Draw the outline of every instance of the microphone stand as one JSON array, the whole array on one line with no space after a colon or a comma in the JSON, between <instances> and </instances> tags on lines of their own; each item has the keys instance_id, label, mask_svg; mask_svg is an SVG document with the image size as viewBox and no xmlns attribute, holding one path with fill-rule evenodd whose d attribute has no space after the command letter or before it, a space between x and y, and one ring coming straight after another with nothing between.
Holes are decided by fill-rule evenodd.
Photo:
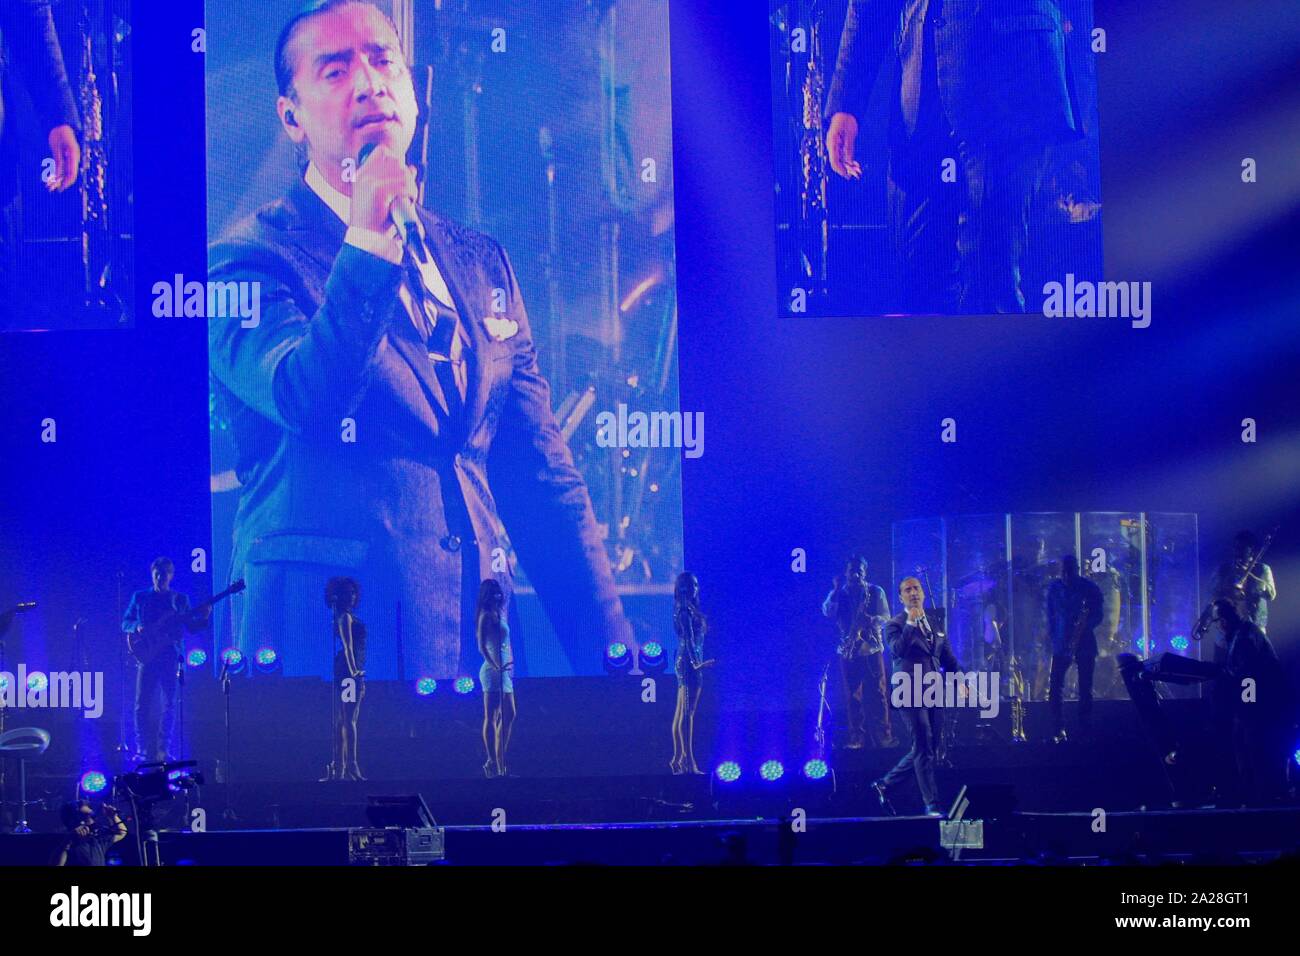
<instances>
[{"instance_id":1,"label":"microphone stand","mask_svg":"<svg viewBox=\"0 0 1300 956\"><path fill-rule=\"evenodd\" d=\"M232 782L231 767L231 678L229 671L229 662L223 659L223 665L219 679L223 696L224 704L225 760L224 773L225 805L223 811L223 822L235 822L237 818L232 808L231 797Z\"/></svg>"},{"instance_id":2,"label":"microphone stand","mask_svg":"<svg viewBox=\"0 0 1300 956\"><path fill-rule=\"evenodd\" d=\"M119 568L116 573L116 599L118 643L119 705L119 737L115 752L118 757L118 771L125 771L129 756L132 752L127 743L127 723L129 716L127 705L127 672L126 637L121 628L123 613L122 599L123 573Z\"/></svg>"},{"instance_id":3,"label":"microphone stand","mask_svg":"<svg viewBox=\"0 0 1300 956\"><path fill-rule=\"evenodd\" d=\"M830 672L835 660L834 655L826 663L818 685L819 693L819 705L814 737L818 759L824 759L826 750L826 740L825 717L833 713L827 697L827 689Z\"/></svg>"}]
</instances>

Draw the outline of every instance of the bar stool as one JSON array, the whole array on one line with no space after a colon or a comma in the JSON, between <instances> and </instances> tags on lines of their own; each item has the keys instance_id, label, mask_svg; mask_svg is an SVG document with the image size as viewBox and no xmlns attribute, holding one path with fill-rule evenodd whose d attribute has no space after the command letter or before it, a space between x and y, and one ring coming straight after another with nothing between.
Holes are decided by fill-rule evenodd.
<instances>
[{"instance_id":1,"label":"bar stool","mask_svg":"<svg viewBox=\"0 0 1300 956\"><path fill-rule=\"evenodd\" d=\"M45 753L51 742L50 734L46 730L34 727L21 727L0 734L0 758L11 757L18 759L19 779L18 821L13 832L22 834L31 833L26 817L27 810L25 765L27 760Z\"/></svg>"}]
</instances>

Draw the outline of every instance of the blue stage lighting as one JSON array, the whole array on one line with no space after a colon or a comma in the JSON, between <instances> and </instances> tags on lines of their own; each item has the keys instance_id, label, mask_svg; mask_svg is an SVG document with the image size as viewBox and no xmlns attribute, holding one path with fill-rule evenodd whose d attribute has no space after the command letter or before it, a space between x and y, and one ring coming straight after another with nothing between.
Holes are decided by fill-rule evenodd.
<instances>
[{"instance_id":1,"label":"blue stage lighting","mask_svg":"<svg viewBox=\"0 0 1300 956\"><path fill-rule=\"evenodd\" d=\"M429 676L425 676L418 679L415 684L415 690L418 696L430 696L437 688L437 680Z\"/></svg>"},{"instance_id":2,"label":"blue stage lighting","mask_svg":"<svg viewBox=\"0 0 1300 956\"><path fill-rule=\"evenodd\" d=\"M804 766L803 771L804 776L811 780L817 780L824 779L830 770L825 760L814 758L807 761Z\"/></svg>"},{"instance_id":3,"label":"blue stage lighting","mask_svg":"<svg viewBox=\"0 0 1300 956\"><path fill-rule=\"evenodd\" d=\"M641 657L643 663L654 663L663 657L664 651L663 645L659 641L652 640L647 642L642 646Z\"/></svg>"},{"instance_id":4,"label":"blue stage lighting","mask_svg":"<svg viewBox=\"0 0 1300 956\"><path fill-rule=\"evenodd\" d=\"M741 769L738 763L734 761L724 761L718 765L715 771L716 776L721 782L728 783L735 782L741 776Z\"/></svg>"},{"instance_id":5,"label":"blue stage lighting","mask_svg":"<svg viewBox=\"0 0 1300 956\"><path fill-rule=\"evenodd\" d=\"M274 669L278 662L278 655L274 648L267 646L263 646L258 648L254 655L254 659L259 669L266 670Z\"/></svg>"},{"instance_id":6,"label":"blue stage lighting","mask_svg":"<svg viewBox=\"0 0 1300 956\"><path fill-rule=\"evenodd\" d=\"M785 771L782 763L778 760L773 760L764 761L759 768L759 774L762 779L766 781L771 782L778 780L783 776Z\"/></svg>"},{"instance_id":7,"label":"blue stage lighting","mask_svg":"<svg viewBox=\"0 0 1300 956\"><path fill-rule=\"evenodd\" d=\"M108 782L106 775L99 771L92 770L85 773L81 776L79 785L82 792L88 794L100 793L106 789Z\"/></svg>"},{"instance_id":8,"label":"blue stage lighting","mask_svg":"<svg viewBox=\"0 0 1300 956\"><path fill-rule=\"evenodd\" d=\"M28 675L27 684L29 691L39 692L48 688L48 678L44 672L34 672Z\"/></svg>"},{"instance_id":9,"label":"blue stage lighting","mask_svg":"<svg viewBox=\"0 0 1300 956\"><path fill-rule=\"evenodd\" d=\"M607 656L610 661L615 662L621 661L627 657L629 653L629 647L623 642L617 641L610 644L607 649Z\"/></svg>"},{"instance_id":10,"label":"blue stage lighting","mask_svg":"<svg viewBox=\"0 0 1300 956\"><path fill-rule=\"evenodd\" d=\"M463 695L473 692L475 688L475 682L473 678L468 676L461 676L456 679L454 687L456 692Z\"/></svg>"},{"instance_id":11,"label":"blue stage lighting","mask_svg":"<svg viewBox=\"0 0 1300 956\"><path fill-rule=\"evenodd\" d=\"M1173 650L1180 652L1185 651L1189 645L1189 640L1187 636L1179 634L1172 637L1170 643Z\"/></svg>"},{"instance_id":12,"label":"blue stage lighting","mask_svg":"<svg viewBox=\"0 0 1300 956\"><path fill-rule=\"evenodd\" d=\"M208 657L206 650L197 647L189 650L186 656L186 661L188 667L195 668L200 667L207 663Z\"/></svg>"},{"instance_id":13,"label":"blue stage lighting","mask_svg":"<svg viewBox=\"0 0 1300 956\"><path fill-rule=\"evenodd\" d=\"M226 668L229 673L238 673L245 665L246 659L242 651L233 646L229 646L221 652L221 659Z\"/></svg>"},{"instance_id":14,"label":"blue stage lighting","mask_svg":"<svg viewBox=\"0 0 1300 956\"><path fill-rule=\"evenodd\" d=\"M1293 758L1296 764L1300 767L1300 748L1297 748L1293 754Z\"/></svg>"}]
</instances>

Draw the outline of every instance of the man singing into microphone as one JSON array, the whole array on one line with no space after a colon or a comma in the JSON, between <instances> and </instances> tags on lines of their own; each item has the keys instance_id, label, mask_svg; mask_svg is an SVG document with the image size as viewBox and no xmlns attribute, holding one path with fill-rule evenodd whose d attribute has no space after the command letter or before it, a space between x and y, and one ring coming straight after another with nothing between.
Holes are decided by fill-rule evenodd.
<instances>
[{"instance_id":1,"label":"man singing into microphone","mask_svg":"<svg viewBox=\"0 0 1300 956\"><path fill-rule=\"evenodd\" d=\"M895 674L904 674L909 683L931 672L943 671L956 672L961 668L934 612L928 615L924 606L925 595L920 580L914 577L907 577L900 584L900 594L905 610L889 621L885 633L893 657ZM918 687L912 689L918 693L909 695L909 705L900 708L912 731L913 742L910 751L882 778L872 785L883 807L892 814L893 808L888 796L888 790L914 771L927 816L942 816L935 774L935 762L943 732L943 706L921 706Z\"/></svg>"},{"instance_id":2,"label":"man singing into microphone","mask_svg":"<svg viewBox=\"0 0 1300 956\"><path fill-rule=\"evenodd\" d=\"M237 639L277 641L287 675L329 675L332 649L318 638L319 593L329 577L350 576L365 585L370 608L367 675L374 678L456 677L476 668L473 607L480 580L494 574L509 593L505 530L559 634L580 639L596 659L610 640L631 640L583 481L556 425L516 277L501 245L487 236L420 209L405 243L394 224L415 212L416 180L407 158L419 118L413 83L393 23L364 0L315 0L290 19L281 32L274 55L279 123L306 163L302 176L284 196L239 224L210 248L210 281L258 283L262 307L259 323L214 317L210 324L211 367L235 437L241 495L236 519L232 575L248 581Z\"/></svg>"}]
</instances>

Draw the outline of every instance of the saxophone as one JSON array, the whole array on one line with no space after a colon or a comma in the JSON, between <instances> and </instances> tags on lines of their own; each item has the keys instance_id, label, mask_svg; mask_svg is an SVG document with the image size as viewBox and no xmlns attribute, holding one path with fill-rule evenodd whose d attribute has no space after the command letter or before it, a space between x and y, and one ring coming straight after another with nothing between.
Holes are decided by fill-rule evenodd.
<instances>
[{"instance_id":1,"label":"saxophone","mask_svg":"<svg viewBox=\"0 0 1300 956\"><path fill-rule=\"evenodd\" d=\"M109 283L111 279L111 238L107 192L107 150L104 138L103 100L99 88L94 47L94 29L90 1L82 3L80 22L81 42L81 79L78 98L83 127L82 163L79 181L82 217L81 254L83 268L84 304L90 312L104 312L110 305Z\"/></svg>"},{"instance_id":2,"label":"saxophone","mask_svg":"<svg viewBox=\"0 0 1300 956\"><path fill-rule=\"evenodd\" d=\"M1007 675L1009 684L1008 689L1008 695L1011 706L1011 738L1013 742L1023 743L1028 741L1025 726L1026 709L1025 705L1026 687L1023 675L1020 668L1018 658L1013 653L1008 655L1008 662Z\"/></svg>"},{"instance_id":3,"label":"saxophone","mask_svg":"<svg viewBox=\"0 0 1300 956\"><path fill-rule=\"evenodd\" d=\"M812 280L814 292L825 293L828 280L829 219L827 207L827 186L829 179L829 163L822 120L822 107L825 97L825 75L823 63L822 24L825 12L815 3L809 31L807 64L801 89L802 105L800 148L800 243L805 275Z\"/></svg>"}]
</instances>

